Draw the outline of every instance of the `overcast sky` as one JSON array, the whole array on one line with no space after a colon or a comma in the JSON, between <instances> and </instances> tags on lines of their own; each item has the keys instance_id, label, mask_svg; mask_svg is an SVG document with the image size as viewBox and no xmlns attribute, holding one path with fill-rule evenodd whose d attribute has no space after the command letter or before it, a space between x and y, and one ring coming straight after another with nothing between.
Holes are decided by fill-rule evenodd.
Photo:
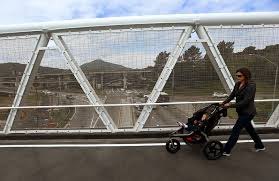
<instances>
[{"instance_id":1,"label":"overcast sky","mask_svg":"<svg viewBox=\"0 0 279 181\"><path fill-rule=\"evenodd\" d=\"M0 25L11 24L60 20L66 20L84 18L115 17L123 16L142 15L176 14L185 13L201 13L224 12L244 12L267 11L279 11L279 0L239 0L235 1L231 0L1 0L0 13Z\"/></svg>"}]
</instances>

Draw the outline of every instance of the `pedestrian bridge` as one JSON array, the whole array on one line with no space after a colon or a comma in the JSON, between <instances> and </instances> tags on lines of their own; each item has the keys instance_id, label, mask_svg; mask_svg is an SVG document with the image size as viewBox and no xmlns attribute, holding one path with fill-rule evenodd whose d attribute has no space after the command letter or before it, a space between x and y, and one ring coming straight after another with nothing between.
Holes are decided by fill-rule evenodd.
<instances>
[{"instance_id":1,"label":"pedestrian bridge","mask_svg":"<svg viewBox=\"0 0 279 181\"><path fill-rule=\"evenodd\" d=\"M207 180L211 178L217 181L230 180L264 180L271 181L278 180L278 135L279 117L278 96L279 26L279 12L258 13L235 13L182 15L169 15L94 19L0 26L0 155L1 165L0 180L75 180L79 179L86 180L146 180ZM257 84L256 105L258 114L253 121L260 134L270 130L274 133L260 135L267 149L265 152L254 153L251 139L246 135L242 135L231 156L214 161L207 160L202 154L200 145L192 146L183 145L179 153L171 154L165 150L168 132L177 129L176 121L185 121L197 110L209 104L223 101L231 91L234 85L234 72L241 67L249 67ZM230 130L237 116L232 108L226 118L222 118L214 131L221 134L209 137L224 142L228 139L227 130Z\"/></svg>"},{"instance_id":2,"label":"pedestrian bridge","mask_svg":"<svg viewBox=\"0 0 279 181\"><path fill-rule=\"evenodd\" d=\"M67 133L117 133L168 132L177 128L176 121L186 121L194 112L208 104L223 101L232 90L234 83L234 72L241 67L247 67L253 72L253 78L257 85L256 104L258 114L254 120L255 126L261 128L278 128L279 122L278 92L279 30L279 12L269 13L226 13L220 14L170 15L91 19L3 26L0 27L0 127L2 136L8 134ZM216 129L230 129L236 117L234 110L230 110L227 118L222 118Z\"/></svg>"}]
</instances>

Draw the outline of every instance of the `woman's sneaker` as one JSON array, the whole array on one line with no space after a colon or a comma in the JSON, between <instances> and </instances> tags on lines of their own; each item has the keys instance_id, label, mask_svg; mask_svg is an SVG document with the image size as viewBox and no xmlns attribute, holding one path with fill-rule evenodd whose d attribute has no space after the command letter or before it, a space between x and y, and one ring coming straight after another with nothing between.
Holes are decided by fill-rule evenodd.
<instances>
[{"instance_id":1,"label":"woman's sneaker","mask_svg":"<svg viewBox=\"0 0 279 181\"><path fill-rule=\"evenodd\" d=\"M229 153L223 152L224 153L221 155L226 156L228 157L232 155Z\"/></svg>"},{"instance_id":2,"label":"woman's sneaker","mask_svg":"<svg viewBox=\"0 0 279 181\"><path fill-rule=\"evenodd\" d=\"M262 148L257 148L256 147L255 152L258 152L266 150L266 148L264 147Z\"/></svg>"}]
</instances>

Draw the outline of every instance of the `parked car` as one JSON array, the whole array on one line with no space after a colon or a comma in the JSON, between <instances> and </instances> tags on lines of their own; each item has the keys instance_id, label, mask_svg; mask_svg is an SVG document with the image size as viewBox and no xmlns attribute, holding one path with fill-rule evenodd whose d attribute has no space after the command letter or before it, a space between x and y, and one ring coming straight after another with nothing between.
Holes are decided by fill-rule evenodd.
<instances>
[{"instance_id":1,"label":"parked car","mask_svg":"<svg viewBox=\"0 0 279 181\"><path fill-rule=\"evenodd\" d=\"M229 96L228 94L219 92L214 92L212 95L212 97L219 98L225 98Z\"/></svg>"},{"instance_id":2,"label":"parked car","mask_svg":"<svg viewBox=\"0 0 279 181\"><path fill-rule=\"evenodd\" d=\"M66 95L66 99L73 100L74 98L74 96L70 95Z\"/></svg>"},{"instance_id":3,"label":"parked car","mask_svg":"<svg viewBox=\"0 0 279 181\"><path fill-rule=\"evenodd\" d=\"M171 101L170 100L170 98L168 94L164 92L161 92L160 95L157 100L156 103L163 103ZM147 101L149 97L149 95L144 95L145 100ZM156 106L152 107L155 109L156 109ZM165 104L164 106L166 106Z\"/></svg>"},{"instance_id":4,"label":"parked car","mask_svg":"<svg viewBox=\"0 0 279 181\"><path fill-rule=\"evenodd\" d=\"M164 92L161 92L159 97L158 98L156 102L158 103L169 102L170 100L170 98L168 94ZM145 100L147 101L147 99L148 99L150 95L144 95Z\"/></svg>"}]
</instances>

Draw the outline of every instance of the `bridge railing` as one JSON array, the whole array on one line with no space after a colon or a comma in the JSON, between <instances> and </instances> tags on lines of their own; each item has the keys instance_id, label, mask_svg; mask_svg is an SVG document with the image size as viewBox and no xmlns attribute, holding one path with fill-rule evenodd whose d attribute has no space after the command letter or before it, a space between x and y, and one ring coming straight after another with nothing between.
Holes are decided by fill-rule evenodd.
<instances>
[{"instance_id":1,"label":"bridge railing","mask_svg":"<svg viewBox=\"0 0 279 181\"><path fill-rule=\"evenodd\" d=\"M188 118L192 116L194 112L212 103L218 103L221 101L198 101L196 102L177 102L157 103L125 104L105 104L103 105L113 117L112 117L116 124L116 129L112 131L108 130L101 120L98 114L94 110L95 105L71 105L49 106L35 106L9 107L0 107L1 123L1 130L2 134L6 123L5 118L7 118L10 109L18 109L18 115L13 126L9 132L10 133L93 133L126 132L135 132L134 128L136 121L139 116L143 106L153 106L153 110L149 118L146 122L141 131L148 131L157 132L177 130L177 121L184 122L186 123ZM273 102L277 103L279 100L268 99L264 100L256 100L257 114L253 121L255 127L262 128L277 128L279 125L279 121L274 121L271 116L273 112L272 107ZM228 109L228 117L222 117L215 129L231 129L235 122L237 117L234 109Z\"/></svg>"}]
</instances>

